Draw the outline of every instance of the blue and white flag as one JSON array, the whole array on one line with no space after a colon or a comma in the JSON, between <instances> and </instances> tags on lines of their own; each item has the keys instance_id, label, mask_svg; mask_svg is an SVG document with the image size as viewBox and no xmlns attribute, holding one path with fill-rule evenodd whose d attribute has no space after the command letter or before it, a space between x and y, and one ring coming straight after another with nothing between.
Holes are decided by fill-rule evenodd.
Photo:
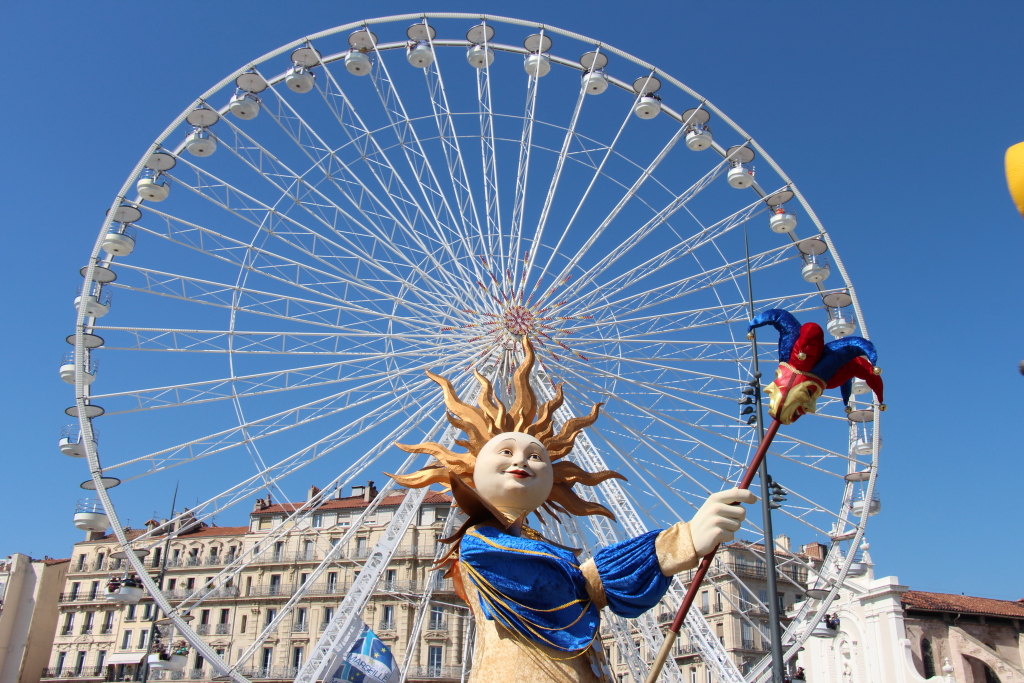
<instances>
[{"instance_id":1,"label":"blue and white flag","mask_svg":"<svg viewBox=\"0 0 1024 683\"><path fill-rule=\"evenodd\" d=\"M339 667L323 683L397 683L401 676L390 648L383 643L367 625L363 624L357 639Z\"/></svg>"}]
</instances>

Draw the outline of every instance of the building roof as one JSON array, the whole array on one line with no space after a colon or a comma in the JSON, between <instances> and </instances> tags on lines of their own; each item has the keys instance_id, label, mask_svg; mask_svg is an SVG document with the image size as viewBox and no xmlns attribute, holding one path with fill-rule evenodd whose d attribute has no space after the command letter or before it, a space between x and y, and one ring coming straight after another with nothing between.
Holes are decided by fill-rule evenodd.
<instances>
[{"instance_id":1,"label":"building roof","mask_svg":"<svg viewBox=\"0 0 1024 683\"><path fill-rule=\"evenodd\" d=\"M902 594L901 601L905 609L989 615L1013 618L1024 618L1024 601L1010 601L951 594L936 593L910 590Z\"/></svg>"},{"instance_id":2,"label":"building roof","mask_svg":"<svg viewBox=\"0 0 1024 683\"><path fill-rule=\"evenodd\" d=\"M70 562L72 558L62 558L64 559L49 558L47 557L41 560L33 560L33 562L41 562L47 566L51 566Z\"/></svg>"},{"instance_id":3,"label":"building roof","mask_svg":"<svg viewBox=\"0 0 1024 683\"><path fill-rule=\"evenodd\" d=\"M328 499L316 509L320 511L327 511L343 509L357 509L367 507L369 503L360 496ZM277 503L256 511L251 514L260 515L278 513L290 513L301 507L305 503ZM391 493L381 500L379 507L397 507L402 503L408 490L402 489ZM428 491L423 504L451 503L452 496L434 491Z\"/></svg>"},{"instance_id":4,"label":"building roof","mask_svg":"<svg viewBox=\"0 0 1024 683\"><path fill-rule=\"evenodd\" d=\"M233 536L247 533L250 530L248 526L227 527L209 526L204 526L194 531L187 531L177 536L176 539L189 539L197 537L224 536Z\"/></svg>"}]
</instances>

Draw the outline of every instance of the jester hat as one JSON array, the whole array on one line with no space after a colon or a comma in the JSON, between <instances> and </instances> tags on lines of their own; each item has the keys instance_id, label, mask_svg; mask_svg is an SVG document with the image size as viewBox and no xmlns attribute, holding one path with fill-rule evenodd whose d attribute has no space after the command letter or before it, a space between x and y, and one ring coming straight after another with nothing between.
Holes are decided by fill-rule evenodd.
<instances>
[{"instance_id":1,"label":"jester hat","mask_svg":"<svg viewBox=\"0 0 1024 683\"><path fill-rule=\"evenodd\" d=\"M827 389L841 387L842 398L848 412L853 379L858 378L864 380L877 397L879 402L883 402L883 384L877 363L877 354L872 342L860 337L850 336L825 343L823 329L815 323L800 324L793 315L783 309L771 309L758 314L748 326L748 337L752 338L753 329L770 324L779 332L779 366L776 372L776 379L765 390L770 397L769 414L783 424L789 425L804 414L815 412L817 398Z\"/></svg>"}]
</instances>

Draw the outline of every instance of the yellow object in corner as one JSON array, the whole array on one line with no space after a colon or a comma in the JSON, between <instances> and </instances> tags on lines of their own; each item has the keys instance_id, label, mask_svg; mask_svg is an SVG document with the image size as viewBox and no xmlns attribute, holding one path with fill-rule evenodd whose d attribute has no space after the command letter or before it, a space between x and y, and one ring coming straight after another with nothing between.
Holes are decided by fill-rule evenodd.
<instances>
[{"instance_id":1,"label":"yellow object in corner","mask_svg":"<svg viewBox=\"0 0 1024 683\"><path fill-rule=\"evenodd\" d=\"M1010 193L1019 212L1024 216L1024 141L1008 148L1005 157L1006 176Z\"/></svg>"}]
</instances>

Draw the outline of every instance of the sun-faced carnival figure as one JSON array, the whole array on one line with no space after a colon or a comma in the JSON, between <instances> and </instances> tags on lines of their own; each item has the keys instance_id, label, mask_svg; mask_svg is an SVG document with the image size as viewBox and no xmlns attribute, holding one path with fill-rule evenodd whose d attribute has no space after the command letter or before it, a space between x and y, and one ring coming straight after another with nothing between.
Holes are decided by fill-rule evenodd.
<instances>
[{"instance_id":1,"label":"sun-faced carnival figure","mask_svg":"<svg viewBox=\"0 0 1024 683\"><path fill-rule=\"evenodd\" d=\"M602 505L582 499L572 490L576 484L594 486L608 479L625 477L613 471L588 472L566 459L580 431L597 420L601 403L594 406L589 415L565 420L557 434L554 416L564 401L561 384L550 401L539 405L530 381L535 356L529 340L523 341L524 359L513 375L514 401L508 409L497 396L489 380L476 372L481 388L476 407L460 400L450 381L428 371L427 375L442 387L450 422L466 436L454 442L468 451L460 454L434 442L399 446L403 451L433 455L438 462L408 475L390 475L401 485L418 488L438 483L449 488L467 520L447 542L453 545L442 561L458 592L473 612L478 627L470 683L535 683L547 681L594 683L600 680L596 649L600 610L607 606L613 613L632 619L657 605L667 590L672 576L693 566L719 543L730 541L744 519L745 509L732 503L753 503L757 498L748 491L734 489L712 494L689 523L680 523L604 548L580 565L575 552L548 540L524 523L528 515L602 515L614 519L613 513Z\"/></svg>"}]
</instances>

